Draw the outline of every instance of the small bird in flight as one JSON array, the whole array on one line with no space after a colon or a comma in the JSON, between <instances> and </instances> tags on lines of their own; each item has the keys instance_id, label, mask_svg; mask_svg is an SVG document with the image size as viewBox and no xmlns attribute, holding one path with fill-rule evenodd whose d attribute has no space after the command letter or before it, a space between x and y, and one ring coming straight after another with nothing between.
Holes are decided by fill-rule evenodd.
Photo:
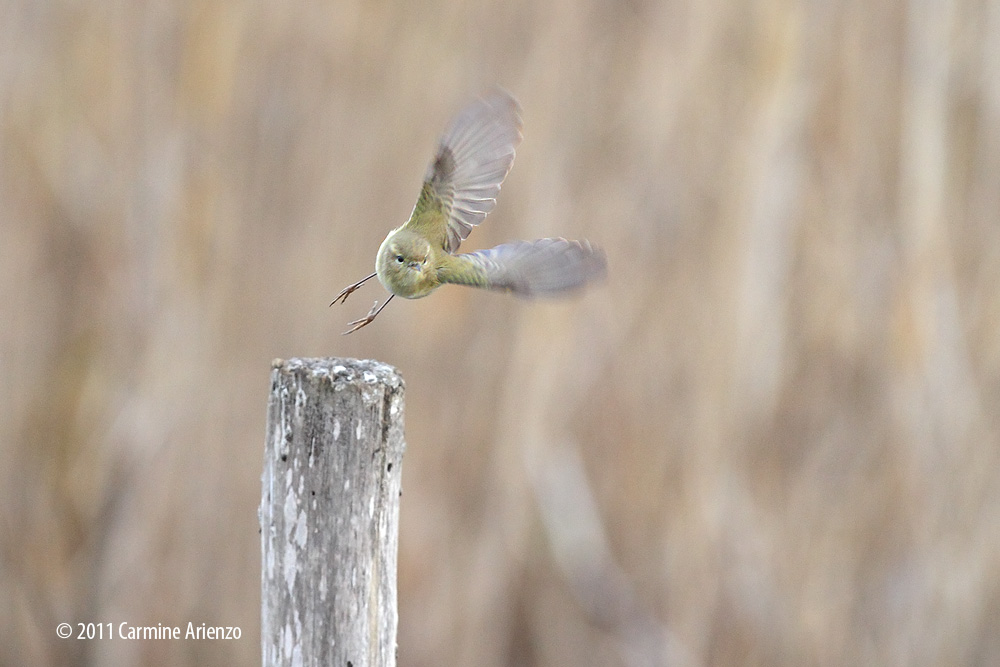
<instances>
[{"instance_id":1,"label":"small bird in flight","mask_svg":"<svg viewBox=\"0 0 1000 667\"><path fill-rule=\"evenodd\" d=\"M505 243L490 249L455 255L461 243L496 205L496 197L515 157L515 149L522 139L520 109L516 100L504 91L497 90L471 103L455 117L439 141L438 151L429 167L418 199L407 223L389 233L378 250L374 273L343 289L331 303L346 302L347 297L374 276L392 293L380 308L377 301L365 317L349 323L348 335L372 322L395 295L411 299L424 297L446 283L510 292L524 297L556 295L576 289L606 274L605 254L587 242L553 238Z\"/></svg>"}]
</instances>

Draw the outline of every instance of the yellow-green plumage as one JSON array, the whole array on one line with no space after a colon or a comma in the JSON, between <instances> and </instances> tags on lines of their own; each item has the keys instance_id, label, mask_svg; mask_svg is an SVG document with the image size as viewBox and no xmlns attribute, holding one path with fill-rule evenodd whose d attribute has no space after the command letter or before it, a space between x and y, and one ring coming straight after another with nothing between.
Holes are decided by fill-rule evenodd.
<instances>
[{"instance_id":1,"label":"yellow-green plumage","mask_svg":"<svg viewBox=\"0 0 1000 667\"><path fill-rule=\"evenodd\" d=\"M435 158L429 166L418 200L407 223L389 233L377 252L375 277L394 295L412 299L426 296L446 282L509 292L524 296L553 295L577 288L605 273L604 255L587 242L552 239L514 242L467 254L454 254L463 241L494 207L502 183L511 166L521 137L520 109L516 101L504 91L497 91L469 105L455 117L441 138ZM381 309L373 309L366 317L353 323L353 331L371 322ZM345 298L372 276L344 289L334 302Z\"/></svg>"}]
</instances>

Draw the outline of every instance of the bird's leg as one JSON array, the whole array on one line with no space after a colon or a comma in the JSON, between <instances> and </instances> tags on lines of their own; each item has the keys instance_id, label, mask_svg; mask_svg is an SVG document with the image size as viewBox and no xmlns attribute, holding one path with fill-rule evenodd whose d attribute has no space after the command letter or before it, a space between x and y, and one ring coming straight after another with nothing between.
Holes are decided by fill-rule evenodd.
<instances>
[{"instance_id":1,"label":"bird's leg","mask_svg":"<svg viewBox=\"0 0 1000 667\"><path fill-rule=\"evenodd\" d=\"M348 323L352 328L342 334L345 335L352 333L371 323L392 299L396 295L390 295L388 299L379 307L377 300L367 315L360 319Z\"/></svg>"},{"instance_id":2,"label":"bird's leg","mask_svg":"<svg viewBox=\"0 0 1000 667\"><path fill-rule=\"evenodd\" d=\"M330 304L330 306L339 301L342 303L346 302L347 297L352 293L359 288L366 282L378 274L374 273L355 283L344 288Z\"/></svg>"}]
</instances>

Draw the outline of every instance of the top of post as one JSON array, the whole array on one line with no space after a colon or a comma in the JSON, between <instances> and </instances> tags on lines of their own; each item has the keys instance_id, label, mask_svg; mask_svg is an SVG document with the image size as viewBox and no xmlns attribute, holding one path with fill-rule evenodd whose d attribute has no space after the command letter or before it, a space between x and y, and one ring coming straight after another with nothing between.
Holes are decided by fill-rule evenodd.
<instances>
[{"instance_id":1,"label":"top of post","mask_svg":"<svg viewBox=\"0 0 1000 667\"><path fill-rule=\"evenodd\" d=\"M328 378L331 384L346 383L383 384L393 389L404 388L405 384L402 376L395 367L375 360L361 360L349 358L323 357L319 358L307 358L273 359L272 369L290 375L309 375L315 378Z\"/></svg>"}]
</instances>

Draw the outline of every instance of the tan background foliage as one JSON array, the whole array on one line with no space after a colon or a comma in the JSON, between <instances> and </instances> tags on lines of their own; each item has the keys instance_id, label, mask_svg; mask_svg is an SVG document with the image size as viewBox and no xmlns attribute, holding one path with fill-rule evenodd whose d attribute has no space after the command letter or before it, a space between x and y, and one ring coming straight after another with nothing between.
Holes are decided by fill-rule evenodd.
<instances>
[{"instance_id":1,"label":"tan background foliage","mask_svg":"<svg viewBox=\"0 0 1000 667\"><path fill-rule=\"evenodd\" d=\"M259 660L259 543L256 518L270 359L331 355L375 358L396 365L407 379L407 439L401 519L400 665L967 665L1000 663L1000 225L1000 4L994 1L536 2L89 2L15 0L0 7L0 634L0 664L252 664ZM410 210L438 133L460 105L497 82L516 94L524 108L525 138L496 210L466 245L474 249L516 238L586 237L606 248L611 268L608 283L565 303L534 303L454 287L413 303L396 300L371 327L344 339L339 332L385 294L377 284L328 310L336 291L370 271L379 242ZM240 641L58 641L54 626L60 622L239 625Z\"/></svg>"}]
</instances>

